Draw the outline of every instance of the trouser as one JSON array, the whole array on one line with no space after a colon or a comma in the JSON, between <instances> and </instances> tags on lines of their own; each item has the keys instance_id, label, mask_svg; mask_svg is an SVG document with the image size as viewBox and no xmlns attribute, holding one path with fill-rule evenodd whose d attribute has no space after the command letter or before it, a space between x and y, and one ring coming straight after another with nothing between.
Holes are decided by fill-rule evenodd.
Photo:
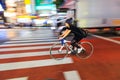
<instances>
[{"instance_id":1,"label":"trouser","mask_svg":"<svg viewBox=\"0 0 120 80\"><path fill-rule=\"evenodd\" d=\"M73 48L75 47L80 48L80 45L79 47L78 42L82 39L81 35L75 35L74 33L70 33L65 39L71 41L71 46L72 44Z\"/></svg>"},{"instance_id":2,"label":"trouser","mask_svg":"<svg viewBox=\"0 0 120 80\"><path fill-rule=\"evenodd\" d=\"M79 47L78 42L83 38L79 36L75 36L71 41L71 46L72 44L73 48L75 47L80 48L80 45Z\"/></svg>"}]
</instances>

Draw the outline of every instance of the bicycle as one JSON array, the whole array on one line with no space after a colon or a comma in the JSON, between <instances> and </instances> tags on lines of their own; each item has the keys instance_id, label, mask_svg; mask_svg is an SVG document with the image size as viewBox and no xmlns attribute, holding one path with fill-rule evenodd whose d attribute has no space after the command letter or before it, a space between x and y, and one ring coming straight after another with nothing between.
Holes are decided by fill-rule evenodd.
<instances>
[{"instance_id":1,"label":"bicycle","mask_svg":"<svg viewBox=\"0 0 120 80\"><path fill-rule=\"evenodd\" d=\"M89 41L84 41L77 44L80 46L80 51L78 54L78 48L77 47L73 48L73 46L69 43L71 42L64 39L61 40L59 41L61 42L55 43L53 44L50 49L50 54L51 58L56 59L54 60L59 60L63 59L69 55L67 54L73 54L77 56L78 58L83 59L88 59L93 53L94 48L92 44L93 43L87 42Z\"/></svg>"}]
</instances>

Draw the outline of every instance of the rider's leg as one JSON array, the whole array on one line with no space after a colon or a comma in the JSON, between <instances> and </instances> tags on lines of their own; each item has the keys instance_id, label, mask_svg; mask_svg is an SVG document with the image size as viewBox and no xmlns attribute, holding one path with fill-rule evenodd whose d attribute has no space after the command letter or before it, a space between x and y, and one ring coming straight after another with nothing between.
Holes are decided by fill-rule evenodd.
<instances>
[{"instance_id":1,"label":"rider's leg","mask_svg":"<svg viewBox=\"0 0 120 80\"><path fill-rule=\"evenodd\" d=\"M74 38L71 42L72 47L73 45L72 50L73 50L72 54L76 54L78 52L76 52L78 48L80 48L76 42L76 40Z\"/></svg>"},{"instance_id":2,"label":"rider's leg","mask_svg":"<svg viewBox=\"0 0 120 80\"><path fill-rule=\"evenodd\" d=\"M78 42L77 38L74 38L71 42L72 47L73 45L73 49L75 47L80 48L80 47L77 42Z\"/></svg>"},{"instance_id":3,"label":"rider's leg","mask_svg":"<svg viewBox=\"0 0 120 80\"><path fill-rule=\"evenodd\" d=\"M79 45L75 42L71 43L72 47L73 45L73 50L75 47L80 48L80 46L77 46Z\"/></svg>"},{"instance_id":4,"label":"rider's leg","mask_svg":"<svg viewBox=\"0 0 120 80\"><path fill-rule=\"evenodd\" d=\"M78 44L82 38L79 37L76 39L77 45L80 46L76 48L78 48L78 53L82 53L80 52L84 49L79 45Z\"/></svg>"}]
</instances>

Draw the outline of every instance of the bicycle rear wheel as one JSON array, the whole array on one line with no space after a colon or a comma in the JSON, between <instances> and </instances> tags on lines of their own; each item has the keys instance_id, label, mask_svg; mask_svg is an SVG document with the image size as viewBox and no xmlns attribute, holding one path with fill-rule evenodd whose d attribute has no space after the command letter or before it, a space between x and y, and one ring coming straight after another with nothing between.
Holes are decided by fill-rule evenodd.
<instances>
[{"instance_id":1,"label":"bicycle rear wheel","mask_svg":"<svg viewBox=\"0 0 120 80\"><path fill-rule=\"evenodd\" d=\"M61 50L62 51L59 51L62 45L60 44L62 43L55 43L51 46L50 50L50 54L51 58L58 60L64 59L68 54L68 49L66 45L66 43Z\"/></svg>"},{"instance_id":2,"label":"bicycle rear wheel","mask_svg":"<svg viewBox=\"0 0 120 80\"><path fill-rule=\"evenodd\" d=\"M89 42L82 42L78 45L82 48L81 52L76 54L79 58L84 59L86 59L90 57L93 53L94 48L93 45Z\"/></svg>"}]
</instances>

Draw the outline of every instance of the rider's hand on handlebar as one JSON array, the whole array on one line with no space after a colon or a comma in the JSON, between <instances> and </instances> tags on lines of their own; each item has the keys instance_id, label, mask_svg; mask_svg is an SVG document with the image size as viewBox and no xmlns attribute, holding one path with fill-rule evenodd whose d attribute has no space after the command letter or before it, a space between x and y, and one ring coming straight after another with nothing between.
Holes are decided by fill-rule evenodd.
<instances>
[{"instance_id":1,"label":"rider's hand on handlebar","mask_svg":"<svg viewBox=\"0 0 120 80\"><path fill-rule=\"evenodd\" d=\"M64 38L61 36L59 36L58 39L61 40Z\"/></svg>"}]
</instances>

